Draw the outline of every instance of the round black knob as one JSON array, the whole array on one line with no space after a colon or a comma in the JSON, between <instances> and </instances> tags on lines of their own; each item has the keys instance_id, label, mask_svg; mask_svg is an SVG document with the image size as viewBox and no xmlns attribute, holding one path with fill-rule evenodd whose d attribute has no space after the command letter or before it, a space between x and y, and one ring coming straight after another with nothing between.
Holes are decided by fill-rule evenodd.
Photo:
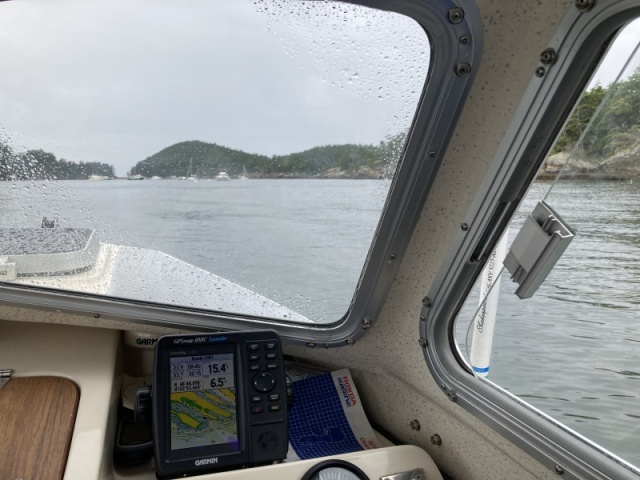
<instances>
[{"instance_id":1,"label":"round black knob","mask_svg":"<svg viewBox=\"0 0 640 480\"><path fill-rule=\"evenodd\" d=\"M266 372L262 372L253 377L253 385L256 390L263 393L266 393L274 389L277 383L275 377L270 373Z\"/></svg>"}]
</instances>

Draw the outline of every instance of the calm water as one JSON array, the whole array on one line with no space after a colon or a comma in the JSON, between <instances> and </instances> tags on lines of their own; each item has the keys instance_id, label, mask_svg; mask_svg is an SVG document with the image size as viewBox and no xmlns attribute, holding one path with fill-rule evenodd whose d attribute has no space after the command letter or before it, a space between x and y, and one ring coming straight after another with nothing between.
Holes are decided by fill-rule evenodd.
<instances>
[{"instance_id":1,"label":"calm water","mask_svg":"<svg viewBox=\"0 0 640 480\"><path fill-rule=\"evenodd\" d=\"M234 180L225 182L213 181L148 180L140 181L115 180L111 181L0 182L1 224L19 227L39 227L43 216L60 215L60 225L95 228L103 242L143 247L162 251L228 279L276 301L318 322L334 322L345 314L354 292L388 191L389 182L381 180Z\"/></svg>"},{"instance_id":2,"label":"calm water","mask_svg":"<svg viewBox=\"0 0 640 480\"><path fill-rule=\"evenodd\" d=\"M558 182L547 201L577 232L573 241L537 293L531 299L519 300L514 294L516 285L510 281L508 272L502 275L499 304L489 380L505 388L578 432L604 446L636 466L640 464L640 300L640 184L616 183ZM467 329L478 305L477 292L458 317L457 336L464 352L471 337ZM517 227L551 186L548 182L534 185L514 223ZM512 228L509 236L512 241L518 228Z\"/></svg>"},{"instance_id":3,"label":"calm water","mask_svg":"<svg viewBox=\"0 0 640 480\"><path fill-rule=\"evenodd\" d=\"M319 321L333 321L344 314L354 292L388 188L388 182L356 180L256 180L221 182L147 181L22 182L18 183L0 182L0 224L9 226L38 227L43 216L60 215L61 226L83 226L97 229L103 241L161 250L239 283ZM518 300L508 277L503 278L492 361L489 379L632 463L640 466L640 316L638 312L640 273L639 262L640 184L563 182L555 187L548 201L577 231L577 236L537 294L529 300ZM478 305L477 293L460 314L456 332L463 351L466 347L467 327ZM529 213L551 184L535 184L521 211ZM524 220L524 212L514 222L519 225Z\"/></svg>"}]
</instances>

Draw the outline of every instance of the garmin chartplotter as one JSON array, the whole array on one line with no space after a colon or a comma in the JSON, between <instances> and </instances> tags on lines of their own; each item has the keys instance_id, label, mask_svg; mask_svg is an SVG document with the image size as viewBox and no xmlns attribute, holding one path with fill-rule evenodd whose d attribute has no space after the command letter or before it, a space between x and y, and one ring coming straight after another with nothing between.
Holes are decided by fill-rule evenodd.
<instances>
[{"instance_id":1,"label":"garmin chartplotter","mask_svg":"<svg viewBox=\"0 0 640 480\"><path fill-rule=\"evenodd\" d=\"M143 418L151 404L156 472L159 478L169 478L271 463L286 458L288 447L287 394L291 392L286 380L280 339L276 331L252 331L231 333L170 336L161 338L157 343L156 349L153 390L139 389L136 415Z\"/></svg>"}]
</instances>

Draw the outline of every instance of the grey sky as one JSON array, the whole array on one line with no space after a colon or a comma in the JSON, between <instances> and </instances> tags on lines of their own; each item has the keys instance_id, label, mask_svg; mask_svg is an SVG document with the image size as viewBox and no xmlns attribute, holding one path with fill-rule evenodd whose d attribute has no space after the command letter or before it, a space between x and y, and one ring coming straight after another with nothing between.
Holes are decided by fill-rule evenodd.
<instances>
[{"instance_id":1,"label":"grey sky","mask_svg":"<svg viewBox=\"0 0 640 480\"><path fill-rule=\"evenodd\" d=\"M635 20L625 27L619 34L594 75L594 77L590 84L590 88L598 84L606 87L616 80L621 71L634 49L640 41L640 20ZM637 54L635 58L631 59L623 78L631 74L640 64L640 58Z\"/></svg>"},{"instance_id":2,"label":"grey sky","mask_svg":"<svg viewBox=\"0 0 640 480\"><path fill-rule=\"evenodd\" d=\"M64 0L22 0L0 3L0 101L2 133L16 149L44 149L70 161L98 161L113 164L121 176L137 162L174 143L195 139L268 155L288 153L328 143L375 143L409 126L428 69L429 49L425 35L412 20L359 8L336 8L323 2L265 2L205 0L120 0L98 1Z\"/></svg>"}]
</instances>

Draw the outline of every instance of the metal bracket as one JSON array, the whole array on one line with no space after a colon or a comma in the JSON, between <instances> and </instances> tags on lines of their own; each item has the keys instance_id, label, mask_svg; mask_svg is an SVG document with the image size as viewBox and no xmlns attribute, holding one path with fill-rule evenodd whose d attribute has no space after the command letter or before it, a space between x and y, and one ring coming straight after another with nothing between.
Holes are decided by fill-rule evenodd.
<instances>
[{"instance_id":1,"label":"metal bracket","mask_svg":"<svg viewBox=\"0 0 640 480\"><path fill-rule=\"evenodd\" d=\"M561 217L544 202L539 202L527 219L513 242L509 251L504 261L504 265L512 275L512 280L520 285L515 292L520 299L530 298L538 289L576 234L573 229L564 222Z\"/></svg>"},{"instance_id":2,"label":"metal bracket","mask_svg":"<svg viewBox=\"0 0 640 480\"><path fill-rule=\"evenodd\" d=\"M3 370L0 370L0 390L2 389L7 382L11 379L12 371L13 370L7 369Z\"/></svg>"}]
</instances>

